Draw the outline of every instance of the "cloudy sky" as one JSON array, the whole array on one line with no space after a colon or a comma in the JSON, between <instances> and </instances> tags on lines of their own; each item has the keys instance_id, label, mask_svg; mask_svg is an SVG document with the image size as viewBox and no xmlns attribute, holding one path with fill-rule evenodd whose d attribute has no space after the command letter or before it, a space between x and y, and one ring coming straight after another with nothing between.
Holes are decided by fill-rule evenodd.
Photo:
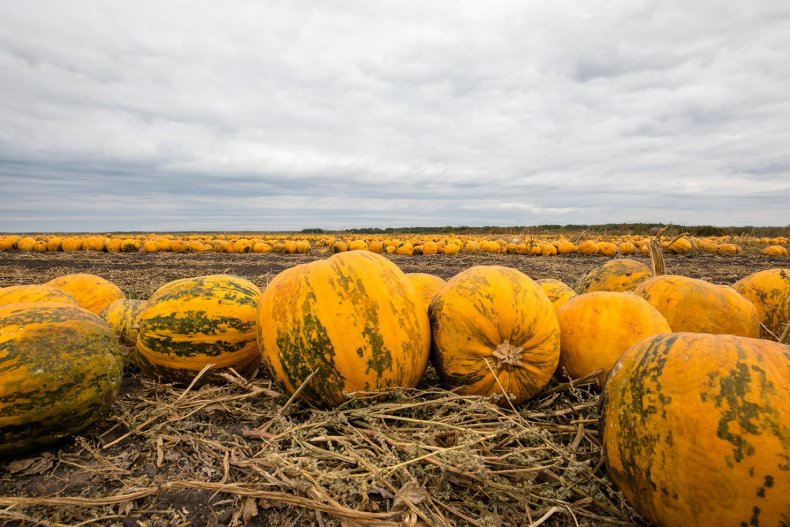
<instances>
[{"instance_id":1,"label":"cloudy sky","mask_svg":"<svg viewBox=\"0 0 790 527\"><path fill-rule=\"evenodd\" d=\"M702 1L422 0L358 0L105 2L24 0L0 3L0 231L263 230L441 225L533 225L549 223L661 222L725 225L788 225L790 214L790 1Z\"/></svg>"}]
</instances>

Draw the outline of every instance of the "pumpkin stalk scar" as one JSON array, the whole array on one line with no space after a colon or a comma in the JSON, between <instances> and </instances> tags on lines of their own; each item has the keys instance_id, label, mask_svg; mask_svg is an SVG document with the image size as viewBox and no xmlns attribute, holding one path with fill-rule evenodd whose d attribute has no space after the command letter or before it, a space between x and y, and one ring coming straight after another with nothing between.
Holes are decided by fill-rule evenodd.
<instances>
[{"instance_id":1,"label":"pumpkin stalk scar","mask_svg":"<svg viewBox=\"0 0 790 527\"><path fill-rule=\"evenodd\" d=\"M517 347L510 344L509 340L506 340L499 344L496 349L492 352L492 356L497 359L496 368L500 370L504 368L511 370L520 367L524 367L523 355L524 349L523 347Z\"/></svg>"}]
</instances>

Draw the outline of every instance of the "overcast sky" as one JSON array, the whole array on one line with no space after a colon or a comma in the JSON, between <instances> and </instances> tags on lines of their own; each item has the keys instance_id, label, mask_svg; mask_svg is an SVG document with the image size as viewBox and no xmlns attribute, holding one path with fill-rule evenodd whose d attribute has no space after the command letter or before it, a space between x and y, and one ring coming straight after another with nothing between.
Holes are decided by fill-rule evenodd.
<instances>
[{"instance_id":1,"label":"overcast sky","mask_svg":"<svg viewBox=\"0 0 790 527\"><path fill-rule=\"evenodd\" d=\"M790 1L679 1L492 1L218 1L117 2L12 0L0 4L0 231L264 230L442 225L533 225L550 223L660 222L725 225L790 225Z\"/></svg>"}]
</instances>

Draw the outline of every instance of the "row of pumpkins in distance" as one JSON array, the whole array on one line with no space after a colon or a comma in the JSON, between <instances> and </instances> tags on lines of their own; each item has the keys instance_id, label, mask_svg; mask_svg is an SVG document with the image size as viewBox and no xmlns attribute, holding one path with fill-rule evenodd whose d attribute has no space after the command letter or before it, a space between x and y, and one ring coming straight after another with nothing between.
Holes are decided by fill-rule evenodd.
<instances>
[{"instance_id":1,"label":"row of pumpkins in distance","mask_svg":"<svg viewBox=\"0 0 790 527\"><path fill-rule=\"evenodd\" d=\"M573 288L557 280L534 281L517 269L501 266L473 266L445 281L429 274L404 274L391 260L367 251L353 251L289 268L276 276L263 291L250 281L225 274L175 280L159 288L148 300L131 300L113 283L92 274L62 275L43 285L10 286L0 290L0 454L15 455L46 446L87 426L109 409L118 394L124 363L130 359L146 374L162 380L183 383L221 380L222 369L232 368L241 376L252 377L261 364L286 391L319 408L340 406L353 393L416 386L431 360L444 387L462 394L489 396L502 405L517 405L541 393L561 363L571 379L601 373L603 452L609 474L631 504L657 525L755 524L786 525L790 512L790 347L781 343L790 317L790 269L769 269L744 277L731 288L677 275L652 276L645 264L629 259L612 259L580 278ZM120 352L119 340L134 347L127 357Z\"/></svg>"},{"instance_id":2,"label":"row of pumpkins in distance","mask_svg":"<svg viewBox=\"0 0 790 527\"><path fill-rule=\"evenodd\" d=\"M0 250L14 250L41 252L72 252L84 250L112 252L197 252L305 254L315 251L321 253L335 253L353 250L367 250L372 252L405 255L452 255L460 253L501 253L543 256L562 254L576 254L612 256L618 255L649 254L648 245L650 238L635 236L608 237L604 240L586 240L576 243L564 238L559 239L543 236L526 238L514 237L489 239L481 235L441 237L410 236L397 238L378 236L362 238L320 237L295 238L287 235L257 236L231 235L188 235L180 237L157 235L122 237L113 235L65 236L49 235L31 236L7 235L0 238ZM743 237L736 244L727 237L708 237L702 238L681 236L664 242L664 250L677 254L688 254L693 251L729 255L743 253ZM763 254L771 256L788 256L786 237L746 239L747 243L755 245Z\"/></svg>"}]
</instances>

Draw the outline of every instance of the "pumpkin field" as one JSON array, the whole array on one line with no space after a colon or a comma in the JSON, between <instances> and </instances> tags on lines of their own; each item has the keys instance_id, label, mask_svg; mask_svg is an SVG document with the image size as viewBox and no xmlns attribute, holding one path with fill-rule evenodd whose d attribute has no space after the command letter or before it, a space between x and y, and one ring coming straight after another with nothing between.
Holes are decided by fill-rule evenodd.
<instances>
[{"instance_id":1,"label":"pumpkin field","mask_svg":"<svg viewBox=\"0 0 790 527\"><path fill-rule=\"evenodd\" d=\"M213 526L423 526L738 525L790 525L790 346L790 263L786 236L695 236L681 232L656 236L560 234L269 235L198 233L179 235L0 235L0 521L1 525ZM40 364L18 351L28 349L23 330L41 335ZM106 368L88 350L109 346ZM59 380L35 375L57 361ZM22 398L20 385L35 392ZM77 284L75 275L95 281Z\"/></svg>"}]
</instances>

